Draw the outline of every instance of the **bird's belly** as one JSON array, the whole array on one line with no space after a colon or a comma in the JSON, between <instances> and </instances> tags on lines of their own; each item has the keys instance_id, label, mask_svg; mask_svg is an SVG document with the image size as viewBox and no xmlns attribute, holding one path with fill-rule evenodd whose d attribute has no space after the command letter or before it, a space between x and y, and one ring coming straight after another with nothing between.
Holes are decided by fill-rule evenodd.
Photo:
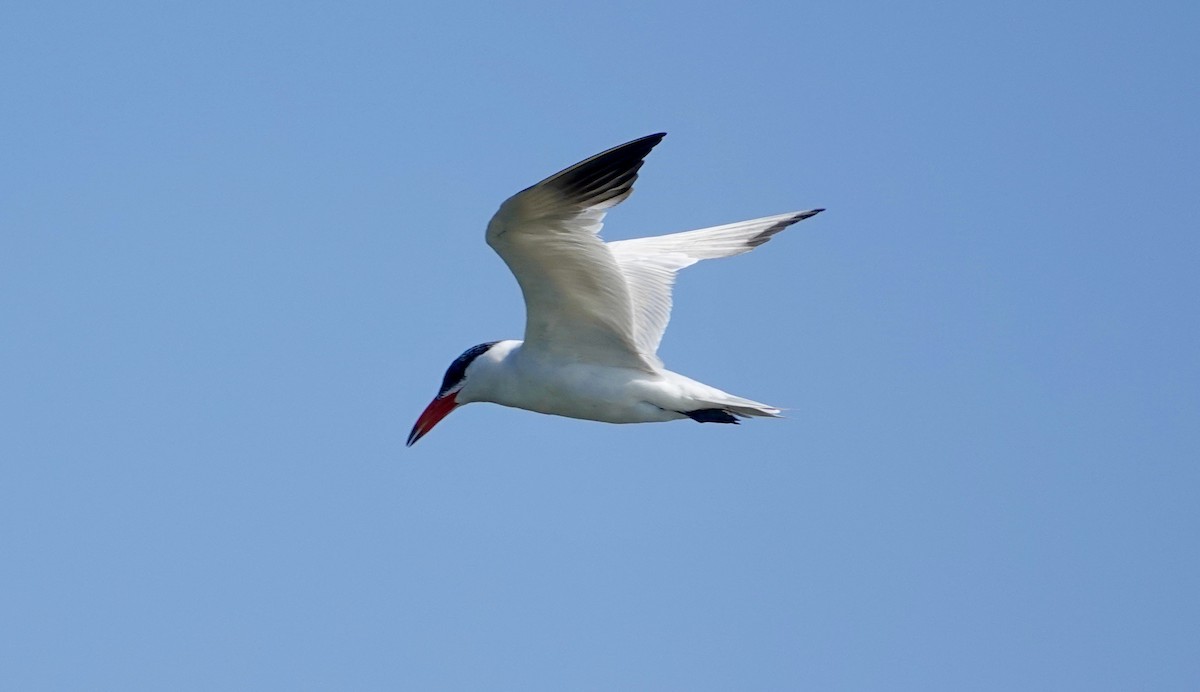
<instances>
[{"instance_id":1,"label":"bird's belly","mask_svg":"<svg viewBox=\"0 0 1200 692\"><path fill-rule=\"evenodd\" d=\"M554 368L542 367L525 379L529 386L517 388L510 400L500 403L546 414L613 423L633 423L669 421L686 417L679 412L667 410L653 404L648 400L655 385L653 376L636 371L584 365L568 365Z\"/></svg>"}]
</instances>

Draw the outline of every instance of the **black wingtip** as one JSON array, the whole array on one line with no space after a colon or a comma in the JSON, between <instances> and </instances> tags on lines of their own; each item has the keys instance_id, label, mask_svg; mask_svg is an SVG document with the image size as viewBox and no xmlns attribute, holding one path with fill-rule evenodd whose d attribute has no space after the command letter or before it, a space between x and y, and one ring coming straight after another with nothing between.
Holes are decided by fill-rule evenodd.
<instances>
[{"instance_id":1,"label":"black wingtip","mask_svg":"<svg viewBox=\"0 0 1200 692\"><path fill-rule=\"evenodd\" d=\"M825 209L814 209L801 212L794 212L768 227L758 234L750 238L746 241L746 245L752 248L757 247L767 242L775 235L785 229L799 222L811 218Z\"/></svg>"},{"instance_id":2,"label":"black wingtip","mask_svg":"<svg viewBox=\"0 0 1200 692\"><path fill-rule=\"evenodd\" d=\"M556 187L570 202L584 206L598 205L605 202L616 203L628 196L647 155L665 137L666 133L657 133L639 138L612 148L578 163L544 180L538 185L550 185Z\"/></svg>"}]
</instances>

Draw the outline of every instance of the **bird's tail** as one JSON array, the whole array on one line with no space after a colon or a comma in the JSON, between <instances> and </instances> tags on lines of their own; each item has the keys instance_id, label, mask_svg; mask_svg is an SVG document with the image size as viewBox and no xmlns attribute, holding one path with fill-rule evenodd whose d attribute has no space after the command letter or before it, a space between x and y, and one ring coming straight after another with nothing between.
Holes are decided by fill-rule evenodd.
<instances>
[{"instance_id":1,"label":"bird's tail","mask_svg":"<svg viewBox=\"0 0 1200 692\"><path fill-rule=\"evenodd\" d=\"M727 398L712 402L715 406L723 409L736 416L743 417L769 417L776 418L781 417L781 410L772 406L728 394Z\"/></svg>"},{"instance_id":2,"label":"bird's tail","mask_svg":"<svg viewBox=\"0 0 1200 692\"><path fill-rule=\"evenodd\" d=\"M736 418L763 417L780 417L780 409L760 402L736 396L670 371L667 374L684 393L685 399L678 403L686 405L686 410L681 406L662 406L674 410L678 410L701 422L722 422L737 423ZM703 416L707 419L697 418L688 412L712 412Z\"/></svg>"}]
</instances>

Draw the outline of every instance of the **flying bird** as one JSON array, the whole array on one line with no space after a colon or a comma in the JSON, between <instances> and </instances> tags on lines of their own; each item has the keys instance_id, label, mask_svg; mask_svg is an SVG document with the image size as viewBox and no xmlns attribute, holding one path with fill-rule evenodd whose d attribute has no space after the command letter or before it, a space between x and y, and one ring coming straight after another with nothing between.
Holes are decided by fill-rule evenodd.
<instances>
[{"instance_id":1,"label":"flying bird","mask_svg":"<svg viewBox=\"0 0 1200 692\"><path fill-rule=\"evenodd\" d=\"M487 225L486 240L510 268L522 290L526 308L525 340L497 340L471 347L449 365L436 396L415 422L406 444L410 447L457 407L474 402L490 402L547 414L614 423L640 423L689 419L704 423L737 423L741 417L778 417L780 409L733 395L666 369L656 353L669 319L676 272L701 260L735 256L764 244L782 230L824 210L812 209L680 233L604 243L599 235L606 212L628 198L646 156L666 135L659 133L633 140L584 160L512 196L503 203Z\"/></svg>"}]
</instances>

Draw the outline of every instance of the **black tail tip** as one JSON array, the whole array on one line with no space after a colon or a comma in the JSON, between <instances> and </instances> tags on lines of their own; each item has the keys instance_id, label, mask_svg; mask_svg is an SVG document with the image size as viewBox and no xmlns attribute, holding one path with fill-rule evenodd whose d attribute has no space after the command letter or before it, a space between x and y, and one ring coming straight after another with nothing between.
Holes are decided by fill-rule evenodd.
<instances>
[{"instance_id":1,"label":"black tail tip","mask_svg":"<svg viewBox=\"0 0 1200 692\"><path fill-rule=\"evenodd\" d=\"M736 416L724 409L712 408L689 411L684 411L683 414L696 421L702 423L740 424Z\"/></svg>"}]
</instances>

